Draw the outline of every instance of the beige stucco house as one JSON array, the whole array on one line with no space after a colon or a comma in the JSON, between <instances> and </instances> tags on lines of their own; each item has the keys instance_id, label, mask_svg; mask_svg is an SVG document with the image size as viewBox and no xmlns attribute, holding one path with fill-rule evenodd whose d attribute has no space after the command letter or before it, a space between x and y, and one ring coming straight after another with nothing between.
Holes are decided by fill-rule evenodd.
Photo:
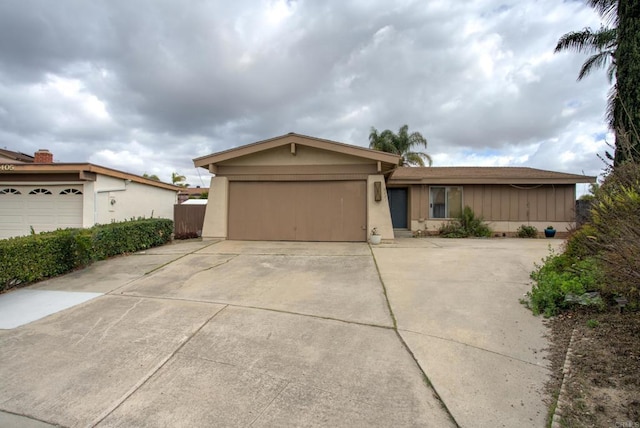
<instances>
[{"instance_id":1,"label":"beige stucco house","mask_svg":"<svg viewBox=\"0 0 640 428\"><path fill-rule=\"evenodd\" d=\"M32 156L0 149L0 239L16 236L28 235L32 227L35 232L39 232L71 227L87 227L140 217L173 218L173 207L177 200L178 187L124 172L88 163L53 163L53 154L43 149Z\"/></svg>"},{"instance_id":2,"label":"beige stucco house","mask_svg":"<svg viewBox=\"0 0 640 428\"><path fill-rule=\"evenodd\" d=\"M435 231L444 222L456 217L467 204L486 219L495 232L513 233L521 224L532 224L541 229L551 224L563 231L574 222L575 183L594 183L596 178L524 168L420 168L398 167L399 156L332 141L291 133L285 135L194 159L195 166L205 168L213 175L202 234L204 238L251 240L318 241L366 241L371 230L375 227L386 241L394 238L394 229Z\"/></svg>"}]
</instances>

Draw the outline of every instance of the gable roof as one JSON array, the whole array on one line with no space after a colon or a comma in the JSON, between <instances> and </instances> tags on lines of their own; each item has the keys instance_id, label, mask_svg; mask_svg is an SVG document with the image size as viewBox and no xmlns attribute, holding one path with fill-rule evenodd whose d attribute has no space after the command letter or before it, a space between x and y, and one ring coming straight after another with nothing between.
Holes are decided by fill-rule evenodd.
<instances>
[{"instance_id":1,"label":"gable roof","mask_svg":"<svg viewBox=\"0 0 640 428\"><path fill-rule=\"evenodd\" d=\"M296 144L353 156L369 159L373 161L378 161L384 164L382 169L388 171L398 165L401 156L379 151L329 140L312 137L291 132L283 135L234 148L193 159L195 167L199 167L208 168L211 172L214 168L216 164L227 160L244 156L279 147L290 144Z\"/></svg>"},{"instance_id":2,"label":"gable roof","mask_svg":"<svg viewBox=\"0 0 640 428\"><path fill-rule=\"evenodd\" d=\"M390 179L390 183L422 184L563 184L592 183L596 182L596 177L549 171L525 167L402 167L395 170Z\"/></svg>"}]
</instances>

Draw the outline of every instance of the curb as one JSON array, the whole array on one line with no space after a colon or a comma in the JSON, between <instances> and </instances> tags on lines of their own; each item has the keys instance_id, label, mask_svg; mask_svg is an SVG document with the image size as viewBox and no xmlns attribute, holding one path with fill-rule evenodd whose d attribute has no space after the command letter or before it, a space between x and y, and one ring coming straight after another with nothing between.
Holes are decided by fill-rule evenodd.
<instances>
[{"instance_id":1,"label":"curb","mask_svg":"<svg viewBox=\"0 0 640 428\"><path fill-rule=\"evenodd\" d=\"M551 428L561 428L565 426L560 423L562 417L564 408L569 404L565 399L566 391L566 379L571 376L571 357L573 353L573 345L576 333L576 329L574 328L571 335L570 341L568 346L562 371L563 375L562 381L556 405L551 421Z\"/></svg>"}]
</instances>

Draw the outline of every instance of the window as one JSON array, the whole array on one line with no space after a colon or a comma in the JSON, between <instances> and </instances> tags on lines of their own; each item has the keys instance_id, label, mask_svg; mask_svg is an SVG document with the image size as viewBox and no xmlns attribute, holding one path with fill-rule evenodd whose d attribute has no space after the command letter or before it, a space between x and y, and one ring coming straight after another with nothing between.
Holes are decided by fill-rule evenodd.
<instances>
[{"instance_id":1,"label":"window","mask_svg":"<svg viewBox=\"0 0 640 428\"><path fill-rule=\"evenodd\" d=\"M60 195L82 195L82 193L80 190L76 189L69 188L61 191L60 190Z\"/></svg>"},{"instance_id":2,"label":"window","mask_svg":"<svg viewBox=\"0 0 640 428\"><path fill-rule=\"evenodd\" d=\"M51 195L52 193L48 189L42 188L36 188L29 192L30 195L42 194L47 195Z\"/></svg>"},{"instance_id":3,"label":"window","mask_svg":"<svg viewBox=\"0 0 640 428\"><path fill-rule=\"evenodd\" d=\"M430 187L430 218L433 219L456 218L460 217L462 212L462 187Z\"/></svg>"},{"instance_id":4,"label":"window","mask_svg":"<svg viewBox=\"0 0 640 428\"><path fill-rule=\"evenodd\" d=\"M9 194L20 195L21 193L20 191L14 188L6 188L2 190L1 189L0 194Z\"/></svg>"}]
</instances>

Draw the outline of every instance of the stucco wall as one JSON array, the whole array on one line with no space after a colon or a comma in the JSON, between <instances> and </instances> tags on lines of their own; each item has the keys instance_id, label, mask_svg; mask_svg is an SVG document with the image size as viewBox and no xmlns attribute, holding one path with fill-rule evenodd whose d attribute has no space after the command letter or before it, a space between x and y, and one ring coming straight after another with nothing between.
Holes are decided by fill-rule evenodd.
<instances>
[{"instance_id":1,"label":"stucco wall","mask_svg":"<svg viewBox=\"0 0 640 428\"><path fill-rule=\"evenodd\" d=\"M162 218L173 219L173 206L177 201L177 192L175 191L137 183L98 174L94 186L94 218L96 223L105 224L117 221L122 221L140 217L149 218ZM85 217L90 214L85 213Z\"/></svg>"},{"instance_id":2,"label":"stucco wall","mask_svg":"<svg viewBox=\"0 0 640 428\"><path fill-rule=\"evenodd\" d=\"M202 236L205 239L226 239L228 231L228 209L227 205L228 197L228 178L216 176L212 178L209 191L208 198L203 227Z\"/></svg>"},{"instance_id":3,"label":"stucco wall","mask_svg":"<svg viewBox=\"0 0 640 428\"><path fill-rule=\"evenodd\" d=\"M95 224L96 220L96 213L95 209L96 205L95 182L91 181L83 182L83 212L82 227L85 228L91 227Z\"/></svg>"},{"instance_id":4,"label":"stucco wall","mask_svg":"<svg viewBox=\"0 0 640 428\"><path fill-rule=\"evenodd\" d=\"M384 240L394 240L394 235L387 193L384 176L382 175L370 175L367 180L367 214L368 234L375 227ZM381 182L381 188L382 192L380 201L375 201L375 182Z\"/></svg>"}]
</instances>

